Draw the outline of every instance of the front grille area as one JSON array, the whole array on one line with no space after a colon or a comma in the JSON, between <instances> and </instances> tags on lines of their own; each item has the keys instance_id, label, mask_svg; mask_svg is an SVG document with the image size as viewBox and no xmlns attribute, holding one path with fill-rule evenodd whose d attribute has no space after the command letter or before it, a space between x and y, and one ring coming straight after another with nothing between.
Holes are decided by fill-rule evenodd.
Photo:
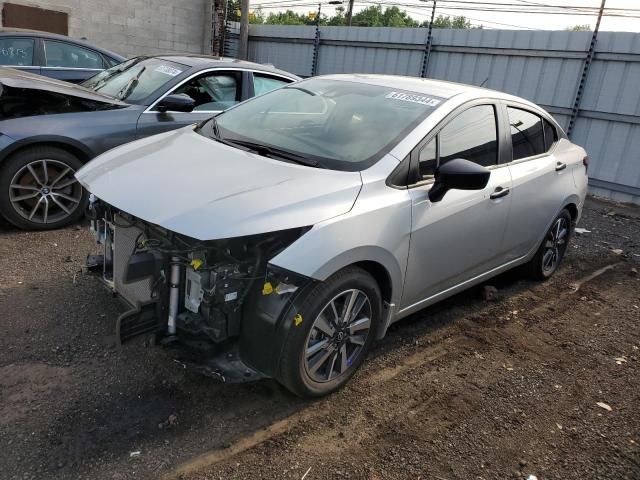
<instances>
[{"instance_id":1,"label":"front grille area","mask_svg":"<svg viewBox=\"0 0 640 480\"><path fill-rule=\"evenodd\" d=\"M142 238L142 230L135 227L124 228L116 225L114 235L114 247L113 270L114 287L117 293L134 306L138 304L147 302L151 300L152 286L152 279L149 278L125 284L124 279L127 264L132 253L134 252L136 241ZM116 215L115 220L115 224L127 224L127 221Z\"/></svg>"}]
</instances>

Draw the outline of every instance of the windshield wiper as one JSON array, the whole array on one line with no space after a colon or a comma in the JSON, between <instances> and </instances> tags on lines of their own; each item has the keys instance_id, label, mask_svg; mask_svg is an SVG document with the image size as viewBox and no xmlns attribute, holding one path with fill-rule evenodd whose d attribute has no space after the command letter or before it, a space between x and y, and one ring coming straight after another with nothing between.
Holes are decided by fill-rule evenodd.
<instances>
[{"instance_id":1,"label":"windshield wiper","mask_svg":"<svg viewBox=\"0 0 640 480\"><path fill-rule=\"evenodd\" d=\"M230 139L224 141L227 142L245 147L263 156L270 157L276 157L294 162L303 165L313 167L322 167L322 165L317 161L298 154L293 153L283 149L255 142L242 140Z\"/></svg>"},{"instance_id":2,"label":"windshield wiper","mask_svg":"<svg viewBox=\"0 0 640 480\"><path fill-rule=\"evenodd\" d=\"M120 90L116 96L119 100L126 100L132 92L134 88L138 85L140 77L141 77L142 73L146 70L146 66L143 66L136 76L130 79L130 81Z\"/></svg>"}]
</instances>

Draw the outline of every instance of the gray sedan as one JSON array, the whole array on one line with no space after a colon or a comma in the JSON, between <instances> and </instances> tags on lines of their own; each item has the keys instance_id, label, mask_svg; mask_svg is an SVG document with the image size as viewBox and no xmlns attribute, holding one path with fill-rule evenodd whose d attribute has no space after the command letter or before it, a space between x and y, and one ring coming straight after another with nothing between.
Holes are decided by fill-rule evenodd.
<instances>
[{"instance_id":1,"label":"gray sedan","mask_svg":"<svg viewBox=\"0 0 640 480\"><path fill-rule=\"evenodd\" d=\"M298 80L296 76L268 66L230 59L199 56L160 56L156 57L137 57L100 73L79 86L7 68L0 68L0 214L17 227L28 229L43 229L56 228L77 220L82 215L87 195L74 178L75 171L97 155L126 142L203 121L237 103Z\"/></svg>"},{"instance_id":2,"label":"gray sedan","mask_svg":"<svg viewBox=\"0 0 640 480\"><path fill-rule=\"evenodd\" d=\"M122 146L90 162L76 176L93 195L94 228L104 249L92 262L112 289L133 307L117 321L120 340L154 330L160 343L176 345L205 372L229 382L272 376L300 395L319 396L343 386L362 362L373 341L384 336L390 323L521 264L537 279L548 279L560 265L575 223L579 220L586 193L588 158L584 149L570 141L555 120L541 108L521 98L486 89L425 79L371 75L339 75L303 80L231 108L197 128L189 127Z\"/></svg>"}]
</instances>

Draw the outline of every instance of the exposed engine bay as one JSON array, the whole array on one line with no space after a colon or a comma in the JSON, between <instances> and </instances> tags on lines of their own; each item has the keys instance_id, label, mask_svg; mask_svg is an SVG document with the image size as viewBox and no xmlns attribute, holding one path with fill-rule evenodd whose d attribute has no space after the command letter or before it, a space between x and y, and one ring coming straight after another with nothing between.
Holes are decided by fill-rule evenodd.
<instances>
[{"instance_id":1,"label":"exposed engine bay","mask_svg":"<svg viewBox=\"0 0 640 480\"><path fill-rule=\"evenodd\" d=\"M49 91L29 89L11 88L0 84L0 119L9 119L41 115L71 113L119 108L117 105L96 101Z\"/></svg>"},{"instance_id":2,"label":"exposed engine bay","mask_svg":"<svg viewBox=\"0 0 640 480\"><path fill-rule=\"evenodd\" d=\"M279 316L291 305L292 298L301 287L309 283L311 279L267 265L268 261L306 232L309 228L299 228L223 240L201 241L172 232L134 217L92 197L89 208L91 226L102 249L101 255L90 255L87 260L88 269L100 274L105 283L132 308L117 319L117 335L121 344L141 334L155 334L156 343L169 346L179 346L181 350L195 353L196 363L203 363L202 358L209 360L222 352L227 360L239 361L238 352L242 331L246 328L276 330ZM225 379L223 369L217 365L208 372ZM245 377L255 377L255 372L241 364ZM255 364L254 370L269 370Z\"/></svg>"}]
</instances>

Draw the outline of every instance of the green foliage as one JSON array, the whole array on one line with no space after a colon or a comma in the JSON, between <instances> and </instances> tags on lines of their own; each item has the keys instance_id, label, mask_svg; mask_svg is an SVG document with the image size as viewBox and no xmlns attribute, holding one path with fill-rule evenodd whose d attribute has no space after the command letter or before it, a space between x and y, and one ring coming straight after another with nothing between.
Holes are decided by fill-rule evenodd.
<instances>
[{"instance_id":1,"label":"green foliage","mask_svg":"<svg viewBox=\"0 0 640 480\"><path fill-rule=\"evenodd\" d=\"M385 27L418 27L419 23L408 15L406 11L400 9L396 6L388 7L383 11L381 5L370 6L352 16L352 26Z\"/></svg>"},{"instance_id":2,"label":"green foliage","mask_svg":"<svg viewBox=\"0 0 640 480\"><path fill-rule=\"evenodd\" d=\"M569 31L591 31L591 29L590 25L586 24L578 24L580 25L575 25L571 27L567 27L566 30Z\"/></svg>"},{"instance_id":3,"label":"green foliage","mask_svg":"<svg viewBox=\"0 0 640 480\"><path fill-rule=\"evenodd\" d=\"M420 22L411 17L407 12L396 6L383 8L379 5L368 7L354 14L352 18L352 26L381 27L428 27L429 21ZM251 12L249 20L250 24L295 25L316 25L316 19L311 17L306 13L299 13L289 10L282 12L270 12L267 16L260 7ZM433 28L444 28L465 29L476 28L463 16L452 17L440 15L434 22ZM321 15L320 24L332 26L346 26L345 6L337 6L334 16ZM240 0L228 0L228 20L233 21L240 21ZM577 25L571 29L575 31L589 30L588 25Z\"/></svg>"},{"instance_id":4,"label":"green foliage","mask_svg":"<svg viewBox=\"0 0 640 480\"><path fill-rule=\"evenodd\" d=\"M433 28L466 29L470 29L474 28L468 20L463 16L457 16L453 17L440 15L434 20ZM428 22L423 22L423 26L428 26Z\"/></svg>"}]
</instances>

